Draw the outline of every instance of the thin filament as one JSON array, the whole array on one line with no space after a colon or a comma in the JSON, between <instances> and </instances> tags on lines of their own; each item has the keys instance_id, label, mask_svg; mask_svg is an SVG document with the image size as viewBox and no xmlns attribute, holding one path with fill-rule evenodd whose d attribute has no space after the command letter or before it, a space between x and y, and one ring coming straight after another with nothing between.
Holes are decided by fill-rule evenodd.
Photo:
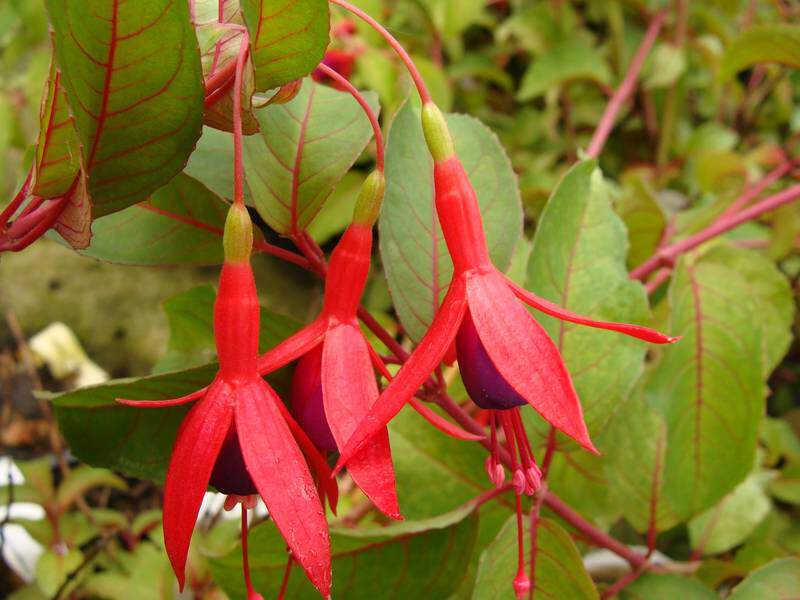
<instances>
[{"instance_id":1,"label":"thin filament","mask_svg":"<svg viewBox=\"0 0 800 600\"><path fill-rule=\"evenodd\" d=\"M371 124L376 143L376 169L382 172L384 171L384 148L382 132L376 115L363 96L350 82L350 81L334 69L323 63L321 63L316 67L347 90L360 105Z\"/></svg>"}]
</instances>

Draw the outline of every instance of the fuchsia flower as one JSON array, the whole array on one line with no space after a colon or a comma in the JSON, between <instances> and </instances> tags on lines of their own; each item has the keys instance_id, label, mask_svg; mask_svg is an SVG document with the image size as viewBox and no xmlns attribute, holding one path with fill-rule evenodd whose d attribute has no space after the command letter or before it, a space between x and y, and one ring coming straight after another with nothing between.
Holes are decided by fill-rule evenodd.
<instances>
[{"instance_id":1,"label":"fuchsia flower","mask_svg":"<svg viewBox=\"0 0 800 600\"><path fill-rule=\"evenodd\" d=\"M379 396L373 365L384 373L384 367L359 328L357 310L368 277L372 244L372 226L379 210L385 185L383 173L377 169L367 179L360 194L353 220L331 255L326 281L324 303L320 317L258 359L258 368L263 375L299 358L292 383L291 410L308 435L321 450L333 452L344 446L361 420L369 411ZM378 508L391 518L400 519L388 434L385 425L376 432L349 461L348 468L353 479ZM464 439L476 439L471 435L462 431L416 401L411 399L413 406L436 426L451 435Z\"/></svg>"},{"instance_id":2,"label":"fuchsia flower","mask_svg":"<svg viewBox=\"0 0 800 600\"><path fill-rule=\"evenodd\" d=\"M326 462L293 419L277 395L258 373L259 304L249 259L252 246L252 225L244 204L231 206L225 226L224 239L225 255L214 312L214 327L220 369L210 386L181 398L162 401L119 401L125 404L140 407L172 406L198 400L183 420L174 444L165 484L163 520L166 549L181 588L184 584L187 552L202 498L209 484L230 497L226 506L243 501L243 537L247 534L245 508L253 505L253 494L260 495L296 560L322 595L328 598L331 582L330 545L325 513L306 460L310 461L322 486L326 486L333 506L336 500L336 489ZM262 598L251 589L246 554L243 559L249 600Z\"/></svg>"},{"instance_id":3,"label":"fuchsia flower","mask_svg":"<svg viewBox=\"0 0 800 600\"><path fill-rule=\"evenodd\" d=\"M476 195L455 151L444 117L434 104L426 103L423 109L423 128L434 162L435 205L446 243L454 265L454 274L445 298L430 328L408 360L359 425L343 450L336 470L349 463L409 400L440 363L454 342L460 370L467 392L476 404L490 411L491 455L486 464L490 479L498 485L502 484L505 474L499 458L498 425L502 428L511 459L512 481L517 497L518 538L520 546L518 573L513 583L518 596L526 595L531 584L524 570L520 494L534 494L540 484L541 477L519 413L519 406L529 404L555 428L571 437L588 450L597 452L590 439L575 389L558 350L549 336L518 299L544 313L567 321L620 332L653 343L671 343L677 340L642 326L593 320L566 310L514 284L491 263Z\"/></svg>"},{"instance_id":4,"label":"fuchsia flower","mask_svg":"<svg viewBox=\"0 0 800 600\"><path fill-rule=\"evenodd\" d=\"M491 263L475 193L457 156L444 118L436 106L429 102L423 108L423 124L428 145L434 159L435 203L445 239L454 264L454 274L445 298L429 330L409 359L359 426L342 452L337 469L347 463L360 448L398 412L442 360L455 340L461 373L470 396L481 407L501 412L498 417L509 438L515 442L521 460L515 479L520 489L534 489L537 485L536 467L516 407L528 403L553 426L568 435L590 451L595 451L585 425L580 404L569 374L554 343L534 318L517 300L521 300L543 313L571 322L616 331L654 343L671 343L677 340L642 326L594 320L568 311L514 284Z\"/></svg>"}]
</instances>

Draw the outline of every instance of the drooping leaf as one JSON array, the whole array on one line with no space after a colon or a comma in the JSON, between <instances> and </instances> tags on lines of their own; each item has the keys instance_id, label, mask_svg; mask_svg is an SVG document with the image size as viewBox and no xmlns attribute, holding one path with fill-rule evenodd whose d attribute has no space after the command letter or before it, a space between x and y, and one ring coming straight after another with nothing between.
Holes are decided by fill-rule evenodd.
<instances>
[{"instance_id":1,"label":"drooping leaf","mask_svg":"<svg viewBox=\"0 0 800 600\"><path fill-rule=\"evenodd\" d=\"M635 581L624 589L619 596L621 600L673 600L677 598L683 598L687 600L716 600L719 596L696 580L674 574L657 575L653 574L646 574Z\"/></svg>"},{"instance_id":2,"label":"drooping leaf","mask_svg":"<svg viewBox=\"0 0 800 600\"><path fill-rule=\"evenodd\" d=\"M48 0L47 4L55 34L56 54L64 86L81 142L95 216L103 216L146 198L182 169L199 136L203 110L203 90L200 60L195 35L191 25L187 3L162 0L91 2L69 2L65 0Z\"/></svg>"},{"instance_id":3,"label":"drooping leaf","mask_svg":"<svg viewBox=\"0 0 800 600\"><path fill-rule=\"evenodd\" d=\"M424 522L409 521L384 528L365 530L333 529L331 533L331 555L333 571L332 596L354 600L382 598L390 595L399 598L446 598L457 589L464 575L463 567L472 553L478 528L478 519L467 511L453 511L453 513ZM277 596L286 564L286 544L271 521L255 528L250 535L250 565L254 588L266 598ZM211 557L210 564L214 580L232 598L245 598L245 590L241 575L241 550L235 546L225 556ZM319 598L319 594L311 585L300 569L293 565L285 597L300 600Z\"/></svg>"},{"instance_id":4,"label":"drooping leaf","mask_svg":"<svg viewBox=\"0 0 800 600\"><path fill-rule=\"evenodd\" d=\"M548 519L540 519L537 527L534 598L538 600L547 598L598 599L597 591L591 579L584 568L581 557L568 533L556 523ZM484 551L481 557L478 574L472 600L490 600L509 599L514 597L512 581L517 571L517 530L516 518L511 516L493 542ZM529 519L525 519L525 540L530 541ZM526 561L526 573L530 566L529 557Z\"/></svg>"},{"instance_id":5,"label":"drooping leaf","mask_svg":"<svg viewBox=\"0 0 800 600\"><path fill-rule=\"evenodd\" d=\"M586 80L608 85L611 78L611 73L608 65L600 52L580 38L571 38L558 43L535 58L523 77L517 96L518 100L523 101L531 100L552 89L569 82L579 80Z\"/></svg>"},{"instance_id":6,"label":"drooping leaf","mask_svg":"<svg viewBox=\"0 0 800 600\"><path fill-rule=\"evenodd\" d=\"M800 558L785 558L773 561L751 573L744 581L734 588L733 593L729 596L729 600L760 600L768 598L794 598L800 596Z\"/></svg>"},{"instance_id":7,"label":"drooping leaf","mask_svg":"<svg viewBox=\"0 0 800 600\"><path fill-rule=\"evenodd\" d=\"M307 75L321 62L329 41L329 9L327 0L242 0L242 6L250 35L257 91L262 91L279 86Z\"/></svg>"},{"instance_id":8,"label":"drooping leaf","mask_svg":"<svg viewBox=\"0 0 800 600\"><path fill-rule=\"evenodd\" d=\"M720 73L722 77L729 77L741 70L761 62L776 62L795 68L800 68L800 26L794 24L775 23L766 25L759 25L751 27L738 36L727 49L724 56Z\"/></svg>"},{"instance_id":9,"label":"drooping leaf","mask_svg":"<svg viewBox=\"0 0 800 600\"><path fill-rule=\"evenodd\" d=\"M419 112L408 103L393 120L387 148L386 193L380 219L380 250L394 304L406 332L413 340L419 340L430 325L452 277L452 263L446 248L433 203L433 165L425 146ZM463 115L447 115L447 121L455 142L456 150L475 189L481 207L490 253L494 264L503 271L508 267L521 232L522 218L517 180L507 156L495 135L477 119Z\"/></svg>"},{"instance_id":10,"label":"drooping leaf","mask_svg":"<svg viewBox=\"0 0 800 600\"><path fill-rule=\"evenodd\" d=\"M349 169L361 153L371 137L372 130L361 108L349 94L327 87L307 79L294 99L288 103L268 106L256 111L262 133L245 139L244 156L248 187L258 211L271 228L280 233L290 235L302 232L314 218L334 186ZM366 93L365 97L376 112L378 107L376 94Z\"/></svg>"},{"instance_id":11,"label":"drooping leaf","mask_svg":"<svg viewBox=\"0 0 800 600\"><path fill-rule=\"evenodd\" d=\"M571 311L602 320L645 324L648 320L648 304L643 286L629 279L626 267L627 242L624 225L611 208L605 183L594 161L584 161L571 169L553 192L540 218L528 267L527 288ZM587 424L592 435L597 437L624 400L641 371L646 347L644 343L620 334L572 324L539 314L534 313L558 346L572 376L582 404Z\"/></svg>"},{"instance_id":12,"label":"drooping leaf","mask_svg":"<svg viewBox=\"0 0 800 600\"><path fill-rule=\"evenodd\" d=\"M80 169L80 148L74 124L74 119L70 113L64 89L61 83L61 73L57 70L54 57L51 62L50 71L44 92L40 113L40 128L36 151L35 182L32 194L44 198L55 198L67 193Z\"/></svg>"},{"instance_id":13,"label":"drooping leaf","mask_svg":"<svg viewBox=\"0 0 800 600\"><path fill-rule=\"evenodd\" d=\"M722 499L718 505L699 515L689 522L689 532L690 542L693 548L701 547L705 555L718 554L726 551L743 542L755 529L770 511L771 504L764 490L766 483L773 477L768 473L753 473L729 494Z\"/></svg>"},{"instance_id":14,"label":"drooping leaf","mask_svg":"<svg viewBox=\"0 0 800 600\"><path fill-rule=\"evenodd\" d=\"M683 519L699 513L713 505L745 478L753 463L758 428L764 406L761 357L762 337L755 308L750 299L750 281L733 269L713 262L682 260L676 270L669 294L671 311L669 328L672 334L683 336L680 342L663 350L660 360L649 370L645 392L648 402L662 414L667 423L668 437L664 481L665 495L679 518Z\"/></svg>"},{"instance_id":15,"label":"drooping leaf","mask_svg":"<svg viewBox=\"0 0 800 600\"><path fill-rule=\"evenodd\" d=\"M80 252L84 255L107 261L127 264L150 265L201 265L220 264L223 259L221 238L228 205L199 182L184 174L180 174L167 184L153 193L148 200L97 220L93 225L93 239L90 247Z\"/></svg>"}]
</instances>

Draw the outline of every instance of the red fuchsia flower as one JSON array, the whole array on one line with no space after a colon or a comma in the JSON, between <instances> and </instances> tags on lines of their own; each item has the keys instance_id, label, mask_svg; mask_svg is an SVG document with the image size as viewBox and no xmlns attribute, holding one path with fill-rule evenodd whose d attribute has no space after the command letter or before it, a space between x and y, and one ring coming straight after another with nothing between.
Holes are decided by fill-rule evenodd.
<instances>
[{"instance_id":1,"label":"red fuchsia flower","mask_svg":"<svg viewBox=\"0 0 800 600\"><path fill-rule=\"evenodd\" d=\"M322 595L328 598L331 584L330 546L325 513L306 460L310 461L321 485L326 486L334 506L336 493L327 464L258 371L259 305L249 258L252 246L252 224L244 204L236 203L230 209L224 231L225 255L214 312L214 328L220 369L210 386L181 398L162 401L119 401L125 404L147 408L177 405L198 400L181 423L173 448L165 484L163 520L166 549L181 588L184 584L187 552L202 498L209 484L228 496L227 509L240 500L243 505L243 542L244 574L250 600L259 599L250 582L246 548L247 521L246 508L254 506L256 493L261 497L296 560Z\"/></svg>"},{"instance_id":2,"label":"red fuchsia flower","mask_svg":"<svg viewBox=\"0 0 800 600\"><path fill-rule=\"evenodd\" d=\"M349 79L357 57L356 52L352 50L331 48L327 50L323 59L322 63L342 75L345 79ZM318 68L312 72L312 77L316 82L327 84L337 89L342 90L344 89L340 83L330 77L322 70Z\"/></svg>"},{"instance_id":3,"label":"red fuchsia flower","mask_svg":"<svg viewBox=\"0 0 800 600\"><path fill-rule=\"evenodd\" d=\"M344 446L361 420L369 411L379 396L374 367L385 373L385 368L358 327L357 310L368 277L372 245L372 226L378 214L385 186L383 172L377 169L367 179L360 193L353 220L331 255L326 281L323 309L319 318L259 358L258 367L261 374L270 372L298 359L292 383L291 411L319 450L334 453ZM393 519L400 519L388 433L384 425L347 463L350 474L355 482L382 512ZM438 427L450 434L465 439L476 439L471 435L462 431L411 398L413 406Z\"/></svg>"},{"instance_id":4,"label":"red fuchsia flower","mask_svg":"<svg viewBox=\"0 0 800 600\"><path fill-rule=\"evenodd\" d=\"M568 311L514 284L491 263L476 195L457 155L443 115L433 103L427 102L423 108L423 126L427 143L434 160L435 205L445 240L454 265L454 274L445 298L430 328L408 360L360 424L341 453L336 471L351 460L377 432L382 430L438 366L454 342L460 370L469 396L481 407L490 411L491 455L486 463L490 479L500 486L505 477L499 456L498 427L503 430L511 461L513 487L518 496L524 493L533 494L540 485L541 475L525 432L519 411L520 406L529 404L552 425L592 452L597 452L590 439L573 383L556 346L542 327L518 300L546 314L566 321L619 332L653 343L671 343L677 340L642 326L594 320ZM526 594L529 584L522 560L514 588L518 594Z\"/></svg>"}]
</instances>

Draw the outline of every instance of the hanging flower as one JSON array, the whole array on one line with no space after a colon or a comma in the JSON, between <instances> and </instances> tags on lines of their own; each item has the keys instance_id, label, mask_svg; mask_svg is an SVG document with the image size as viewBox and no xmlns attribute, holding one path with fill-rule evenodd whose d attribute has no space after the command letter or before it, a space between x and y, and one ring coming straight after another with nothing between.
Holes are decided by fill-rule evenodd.
<instances>
[{"instance_id":1,"label":"hanging flower","mask_svg":"<svg viewBox=\"0 0 800 600\"><path fill-rule=\"evenodd\" d=\"M330 543L324 509L307 463L308 459L335 507L336 493L327 464L291 416L277 395L258 372L259 305L250 260L252 244L252 224L244 204L235 203L230 209L224 231L225 255L214 312L214 327L219 366L215 380L206 388L178 399L159 401L119 401L127 405L150 408L176 405L197 401L181 424L173 448L165 484L163 520L166 549L181 588L184 584L187 552L202 498L209 484L228 496L227 509L242 501L244 511L242 527L245 577L249 600L260 598L250 584L246 551L246 509L253 506L256 494L260 496L296 560L322 595L328 598L331 584Z\"/></svg>"}]
</instances>

